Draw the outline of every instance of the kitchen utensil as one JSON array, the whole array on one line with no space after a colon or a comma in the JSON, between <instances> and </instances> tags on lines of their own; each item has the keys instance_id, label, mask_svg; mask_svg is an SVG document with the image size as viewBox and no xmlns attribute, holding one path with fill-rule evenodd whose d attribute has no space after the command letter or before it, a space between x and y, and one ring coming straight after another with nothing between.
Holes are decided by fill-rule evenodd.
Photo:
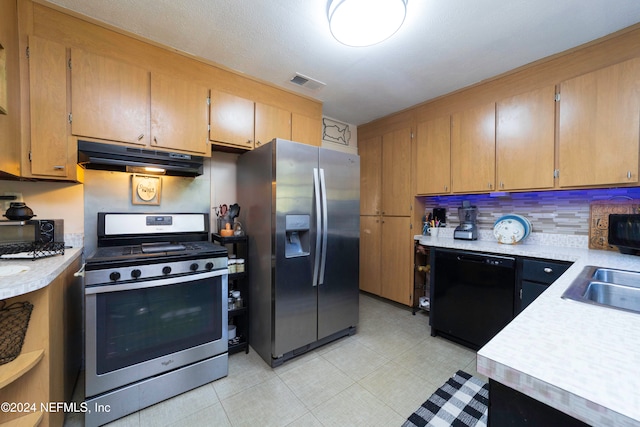
<instances>
[{"instance_id":1,"label":"kitchen utensil","mask_svg":"<svg viewBox=\"0 0 640 427\"><path fill-rule=\"evenodd\" d=\"M232 204L229 208L229 218L230 222L233 222L234 218L238 217L240 212L240 206L236 203L234 204Z\"/></svg>"},{"instance_id":2,"label":"kitchen utensil","mask_svg":"<svg viewBox=\"0 0 640 427\"><path fill-rule=\"evenodd\" d=\"M233 229L232 231L231 226L228 222L227 224L226 222L225 229L220 230L220 235L224 237L229 237L233 236Z\"/></svg>"},{"instance_id":3,"label":"kitchen utensil","mask_svg":"<svg viewBox=\"0 0 640 427\"><path fill-rule=\"evenodd\" d=\"M33 213L32 209L28 207L25 203L21 202L11 202L9 208L4 215L6 217L11 220L28 220L35 216Z\"/></svg>"}]
</instances>

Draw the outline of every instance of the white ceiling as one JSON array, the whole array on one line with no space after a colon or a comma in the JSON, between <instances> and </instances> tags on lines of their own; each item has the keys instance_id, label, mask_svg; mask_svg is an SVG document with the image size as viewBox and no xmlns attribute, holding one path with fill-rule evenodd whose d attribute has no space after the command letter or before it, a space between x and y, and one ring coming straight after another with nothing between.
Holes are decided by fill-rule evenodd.
<instances>
[{"instance_id":1,"label":"white ceiling","mask_svg":"<svg viewBox=\"0 0 640 427\"><path fill-rule=\"evenodd\" d=\"M403 27L393 36L379 45L361 48L347 47L332 39L326 18L327 0L49 0L56 4L163 44L317 99L324 103L323 114L335 119L358 125L453 91L542 58L571 48L640 22L640 0L408 0L407 15ZM327 84L324 88L313 92L288 82L297 72Z\"/></svg>"}]
</instances>

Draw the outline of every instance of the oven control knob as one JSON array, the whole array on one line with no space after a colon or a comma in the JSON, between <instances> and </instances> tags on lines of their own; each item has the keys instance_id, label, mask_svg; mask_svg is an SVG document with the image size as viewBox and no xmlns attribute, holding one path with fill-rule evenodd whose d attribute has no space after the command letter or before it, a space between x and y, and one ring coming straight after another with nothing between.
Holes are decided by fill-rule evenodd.
<instances>
[{"instance_id":1,"label":"oven control knob","mask_svg":"<svg viewBox=\"0 0 640 427\"><path fill-rule=\"evenodd\" d=\"M116 281L120 279L121 275L120 273L116 271L117 272L112 272L109 277L111 281Z\"/></svg>"},{"instance_id":2,"label":"oven control knob","mask_svg":"<svg viewBox=\"0 0 640 427\"><path fill-rule=\"evenodd\" d=\"M167 266L165 266L164 268L163 266L162 273L165 275L167 275L171 273L171 267Z\"/></svg>"},{"instance_id":3,"label":"oven control knob","mask_svg":"<svg viewBox=\"0 0 640 427\"><path fill-rule=\"evenodd\" d=\"M136 279L140 277L141 275L141 270L137 269L135 269L131 271L131 274L132 278Z\"/></svg>"},{"instance_id":4,"label":"oven control knob","mask_svg":"<svg viewBox=\"0 0 640 427\"><path fill-rule=\"evenodd\" d=\"M205 269L209 271L213 269L214 265L213 262L207 262L205 266Z\"/></svg>"},{"instance_id":5,"label":"oven control knob","mask_svg":"<svg viewBox=\"0 0 640 427\"><path fill-rule=\"evenodd\" d=\"M196 271L198 270L199 266L197 263L192 263L190 266L190 270L195 272Z\"/></svg>"}]
</instances>

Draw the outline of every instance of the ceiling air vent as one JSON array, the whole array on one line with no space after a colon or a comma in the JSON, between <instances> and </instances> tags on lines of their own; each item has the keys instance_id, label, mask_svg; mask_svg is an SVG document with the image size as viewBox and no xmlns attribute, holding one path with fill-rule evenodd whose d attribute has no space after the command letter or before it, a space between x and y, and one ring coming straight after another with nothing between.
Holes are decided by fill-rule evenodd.
<instances>
[{"instance_id":1,"label":"ceiling air vent","mask_svg":"<svg viewBox=\"0 0 640 427\"><path fill-rule=\"evenodd\" d=\"M318 90L326 86L326 84L317 80L311 78L298 73L289 81L292 83L310 90Z\"/></svg>"}]
</instances>

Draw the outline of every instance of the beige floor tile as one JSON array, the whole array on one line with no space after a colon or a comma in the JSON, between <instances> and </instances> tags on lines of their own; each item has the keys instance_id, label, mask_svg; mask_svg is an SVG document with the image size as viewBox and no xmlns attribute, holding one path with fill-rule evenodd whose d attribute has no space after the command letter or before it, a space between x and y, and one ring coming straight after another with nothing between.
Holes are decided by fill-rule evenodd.
<instances>
[{"instance_id":1,"label":"beige floor tile","mask_svg":"<svg viewBox=\"0 0 640 427\"><path fill-rule=\"evenodd\" d=\"M359 382L359 384L395 411L400 415L407 417L417 409L438 387L419 377L404 367L393 362L390 362L381 367L371 374Z\"/></svg>"},{"instance_id":2,"label":"beige floor tile","mask_svg":"<svg viewBox=\"0 0 640 427\"><path fill-rule=\"evenodd\" d=\"M140 416L140 426L162 426L174 423L196 412L198 412L214 404L219 403L219 400L211 383L205 385L184 393L162 402L144 409L139 412Z\"/></svg>"},{"instance_id":3,"label":"beige floor tile","mask_svg":"<svg viewBox=\"0 0 640 427\"><path fill-rule=\"evenodd\" d=\"M308 409L312 409L344 390L354 383L353 379L322 357L317 357L301 364L294 368L278 375L289 388Z\"/></svg>"},{"instance_id":4,"label":"beige floor tile","mask_svg":"<svg viewBox=\"0 0 640 427\"><path fill-rule=\"evenodd\" d=\"M323 357L355 381L358 381L389 361L387 358L373 351L356 340L350 340L341 346L330 351L322 355Z\"/></svg>"},{"instance_id":5,"label":"beige floor tile","mask_svg":"<svg viewBox=\"0 0 640 427\"><path fill-rule=\"evenodd\" d=\"M356 383L318 407L312 410L313 415L326 427L341 427L345 426L354 427L365 426L370 427L381 426L379 427L400 426L406 418L399 415L380 400L360 385Z\"/></svg>"},{"instance_id":6,"label":"beige floor tile","mask_svg":"<svg viewBox=\"0 0 640 427\"><path fill-rule=\"evenodd\" d=\"M323 427L323 425L310 411L304 415L293 422L287 425L286 427Z\"/></svg>"},{"instance_id":7,"label":"beige floor tile","mask_svg":"<svg viewBox=\"0 0 640 427\"><path fill-rule=\"evenodd\" d=\"M195 412L190 415L175 422L167 425L167 427L213 427L211 426L220 427L231 427L231 424L223 408L221 403L217 403L202 410Z\"/></svg>"},{"instance_id":8,"label":"beige floor tile","mask_svg":"<svg viewBox=\"0 0 640 427\"><path fill-rule=\"evenodd\" d=\"M308 411L305 407L279 377L276 377L222 400L222 404L232 425L236 427L243 426L285 426L300 418Z\"/></svg>"},{"instance_id":9,"label":"beige floor tile","mask_svg":"<svg viewBox=\"0 0 640 427\"><path fill-rule=\"evenodd\" d=\"M227 376L212 383L215 390L220 400L224 399L270 379L274 378L276 374L260 357L256 352L251 349L247 355L243 352L234 354L229 357L229 372Z\"/></svg>"}]
</instances>

